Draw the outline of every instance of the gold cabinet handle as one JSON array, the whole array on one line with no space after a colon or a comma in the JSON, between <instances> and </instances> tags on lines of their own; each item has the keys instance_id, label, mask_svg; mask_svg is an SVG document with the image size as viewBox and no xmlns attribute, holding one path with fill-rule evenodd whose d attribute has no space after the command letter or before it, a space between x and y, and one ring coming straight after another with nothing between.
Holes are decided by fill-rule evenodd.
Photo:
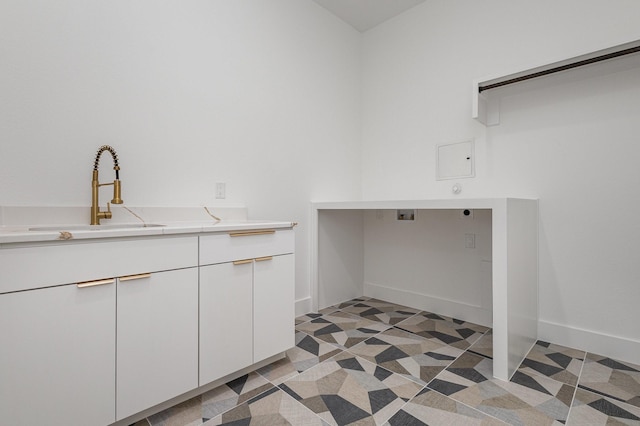
<instances>
[{"instance_id":1,"label":"gold cabinet handle","mask_svg":"<svg viewBox=\"0 0 640 426\"><path fill-rule=\"evenodd\" d=\"M260 230L238 231L229 232L229 235L232 237L251 236L260 235L266 235L275 234L275 229L258 229Z\"/></svg>"},{"instance_id":2,"label":"gold cabinet handle","mask_svg":"<svg viewBox=\"0 0 640 426\"><path fill-rule=\"evenodd\" d=\"M273 259L273 256L266 256L264 257L256 258L255 261L257 262L268 261Z\"/></svg>"},{"instance_id":3,"label":"gold cabinet handle","mask_svg":"<svg viewBox=\"0 0 640 426\"><path fill-rule=\"evenodd\" d=\"M140 274L125 276L119 278L119 279L121 282L133 280L142 279L151 277L151 273L142 273L144 274Z\"/></svg>"},{"instance_id":4,"label":"gold cabinet handle","mask_svg":"<svg viewBox=\"0 0 640 426\"><path fill-rule=\"evenodd\" d=\"M253 259L243 259L245 260L241 260L233 261L233 265L239 265L251 263L253 262Z\"/></svg>"},{"instance_id":5,"label":"gold cabinet handle","mask_svg":"<svg viewBox=\"0 0 640 426\"><path fill-rule=\"evenodd\" d=\"M104 279L77 283L77 287L79 288L83 288L97 286L111 284L115 283L115 278L112 278L108 279Z\"/></svg>"}]
</instances>

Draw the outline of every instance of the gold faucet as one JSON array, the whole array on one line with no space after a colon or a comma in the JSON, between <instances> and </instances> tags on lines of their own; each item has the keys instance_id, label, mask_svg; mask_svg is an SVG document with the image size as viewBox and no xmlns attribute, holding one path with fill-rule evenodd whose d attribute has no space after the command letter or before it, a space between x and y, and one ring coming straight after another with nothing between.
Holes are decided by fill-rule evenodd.
<instances>
[{"instance_id":1,"label":"gold faucet","mask_svg":"<svg viewBox=\"0 0 640 426\"><path fill-rule=\"evenodd\" d=\"M121 198L121 183L119 179L119 168L117 155L114 149L108 145L102 145L98 151L94 163L92 181L92 190L91 225L99 225L101 219L111 219L112 215L109 202L107 205L107 211L100 211L99 202L99 186L113 185L114 191L112 202L114 204L121 204L124 202ZM104 151L108 151L111 155L113 159L115 174L115 180L111 183L100 184L98 178L98 166L101 155Z\"/></svg>"}]
</instances>

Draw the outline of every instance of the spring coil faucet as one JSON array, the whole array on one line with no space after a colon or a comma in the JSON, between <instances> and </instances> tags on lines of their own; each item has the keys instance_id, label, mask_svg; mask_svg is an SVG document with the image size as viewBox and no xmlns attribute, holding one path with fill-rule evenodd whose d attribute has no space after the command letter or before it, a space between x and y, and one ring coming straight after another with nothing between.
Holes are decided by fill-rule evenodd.
<instances>
[{"instance_id":1,"label":"spring coil faucet","mask_svg":"<svg viewBox=\"0 0 640 426\"><path fill-rule=\"evenodd\" d=\"M119 179L119 172L120 168L118 164L118 158L114 148L108 145L102 145L97 152L93 167L92 182L92 190L91 225L99 225L101 219L111 219L112 215L109 202L107 205L107 211L100 211L99 202L99 187L102 186L113 185L114 189L113 198L110 203L117 204L121 204L124 202L121 198L121 183ZM104 151L108 151L111 155L113 159L115 174L115 180L111 183L100 184L98 177L98 167L101 156Z\"/></svg>"}]
</instances>

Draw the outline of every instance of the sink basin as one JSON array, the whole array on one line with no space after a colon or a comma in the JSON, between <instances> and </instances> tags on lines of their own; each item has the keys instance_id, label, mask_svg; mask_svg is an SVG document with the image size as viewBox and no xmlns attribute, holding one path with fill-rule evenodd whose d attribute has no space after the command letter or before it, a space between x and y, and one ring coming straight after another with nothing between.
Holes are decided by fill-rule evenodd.
<instances>
[{"instance_id":1,"label":"sink basin","mask_svg":"<svg viewBox=\"0 0 640 426\"><path fill-rule=\"evenodd\" d=\"M158 224L144 224L141 223L137 224L115 224L93 225L80 224L72 225L61 225L39 226L27 228L30 231L87 231L89 230L94 231L120 229L138 229L162 227L166 225Z\"/></svg>"}]
</instances>

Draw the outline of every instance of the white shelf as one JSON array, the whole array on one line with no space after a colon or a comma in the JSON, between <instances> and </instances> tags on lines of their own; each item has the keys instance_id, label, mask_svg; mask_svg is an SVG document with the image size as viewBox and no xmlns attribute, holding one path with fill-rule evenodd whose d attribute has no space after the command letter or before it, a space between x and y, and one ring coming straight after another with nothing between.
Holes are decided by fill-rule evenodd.
<instances>
[{"instance_id":1,"label":"white shelf","mask_svg":"<svg viewBox=\"0 0 640 426\"><path fill-rule=\"evenodd\" d=\"M531 79L480 92L480 88L499 83L550 70L556 68L633 48L640 46L640 39L561 60L529 66L492 76L474 80L472 84L472 118L488 126L498 125L500 121L500 98L517 93L525 87L530 90L547 86L555 79L564 77L569 73L574 74L588 72L595 75L602 75L613 72L622 68L636 67L640 66L640 52L607 60Z\"/></svg>"}]
</instances>

